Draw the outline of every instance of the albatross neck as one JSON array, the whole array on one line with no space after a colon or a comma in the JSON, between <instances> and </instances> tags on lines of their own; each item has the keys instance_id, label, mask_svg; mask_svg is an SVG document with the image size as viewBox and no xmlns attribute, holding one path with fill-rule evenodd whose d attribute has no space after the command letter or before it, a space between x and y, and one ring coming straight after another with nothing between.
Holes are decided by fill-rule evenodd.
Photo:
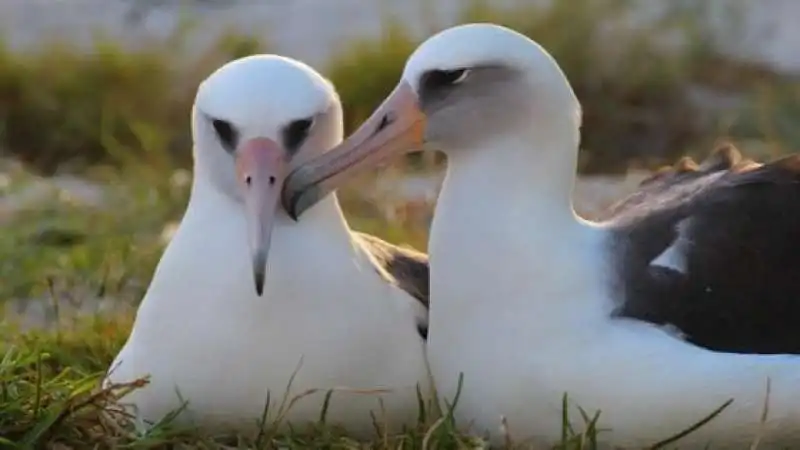
<instances>
[{"instance_id":1,"label":"albatross neck","mask_svg":"<svg viewBox=\"0 0 800 450\"><path fill-rule=\"evenodd\" d=\"M486 298L501 299L504 304L522 302L529 310L541 298L541 308L554 313L553 302L564 305L583 300L583 293L575 290L575 284L599 286L602 281L598 269L602 243L600 231L580 219L573 210L571 196L574 184L577 158L577 131L574 139L555 138L532 133L514 135L486 141L478 148L456 149L448 155L448 168L434 215L429 246L432 270L432 294L441 305L450 297L462 307L468 307L465 303L486 304Z\"/></svg>"},{"instance_id":2,"label":"albatross neck","mask_svg":"<svg viewBox=\"0 0 800 450\"><path fill-rule=\"evenodd\" d=\"M516 135L506 135L483 143L480 148L464 148L452 151L448 156L448 167L440 198L443 208L436 211L438 219L443 219L456 212L469 221L450 225L469 228L488 227L485 231L497 234L500 230L517 229L529 236L544 235L568 237L572 234L585 232L584 223L575 215L571 197L576 176L577 150L571 142L565 143L558 140L533 137L521 133Z\"/></svg>"}]
</instances>

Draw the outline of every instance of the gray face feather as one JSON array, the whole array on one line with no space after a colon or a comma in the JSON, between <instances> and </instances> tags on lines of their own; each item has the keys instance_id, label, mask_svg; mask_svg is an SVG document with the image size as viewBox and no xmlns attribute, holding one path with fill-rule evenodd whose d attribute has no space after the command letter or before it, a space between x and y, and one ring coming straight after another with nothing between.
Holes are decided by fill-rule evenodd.
<instances>
[{"instance_id":1,"label":"gray face feather","mask_svg":"<svg viewBox=\"0 0 800 450\"><path fill-rule=\"evenodd\" d=\"M429 117L425 136L427 144L444 149L454 149L472 147L496 135L509 133L532 120L535 101L532 94L532 89L526 83L523 73L506 65L483 65L470 68L468 76L460 83L450 86L431 83L430 72L423 74L418 83L418 92L421 110Z\"/></svg>"}]
</instances>

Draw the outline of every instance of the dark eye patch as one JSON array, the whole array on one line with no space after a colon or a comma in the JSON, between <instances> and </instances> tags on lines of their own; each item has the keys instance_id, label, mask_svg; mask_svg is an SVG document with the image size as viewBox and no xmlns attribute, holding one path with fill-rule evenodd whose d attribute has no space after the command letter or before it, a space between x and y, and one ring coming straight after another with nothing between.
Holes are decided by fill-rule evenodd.
<instances>
[{"instance_id":1,"label":"dark eye patch","mask_svg":"<svg viewBox=\"0 0 800 450\"><path fill-rule=\"evenodd\" d=\"M284 127L283 134L284 146L291 151L296 151L308 137L310 130L314 123L314 117L301 119L290 122L287 126Z\"/></svg>"},{"instance_id":2,"label":"dark eye patch","mask_svg":"<svg viewBox=\"0 0 800 450\"><path fill-rule=\"evenodd\" d=\"M435 91L454 86L456 84L462 80L463 76L467 73L468 69L456 69L452 70L432 70L425 73L421 76L420 85L424 91L428 92Z\"/></svg>"},{"instance_id":3,"label":"dark eye patch","mask_svg":"<svg viewBox=\"0 0 800 450\"><path fill-rule=\"evenodd\" d=\"M221 143L227 151L232 152L238 144L238 133L235 127L230 123L224 120L218 119L212 119L212 124Z\"/></svg>"}]
</instances>

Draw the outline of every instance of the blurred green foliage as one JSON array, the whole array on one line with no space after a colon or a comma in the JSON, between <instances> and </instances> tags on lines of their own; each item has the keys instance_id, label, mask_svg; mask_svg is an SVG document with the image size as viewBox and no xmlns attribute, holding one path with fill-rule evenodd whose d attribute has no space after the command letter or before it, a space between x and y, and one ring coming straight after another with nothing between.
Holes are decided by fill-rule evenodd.
<instances>
[{"instance_id":1,"label":"blurred green foliage","mask_svg":"<svg viewBox=\"0 0 800 450\"><path fill-rule=\"evenodd\" d=\"M34 53L17 53L0 43L0 146L44 173L83 168L101 163L122 164L130 160L167 162L186 167L190 159L189 112L198 82L221 64L236 57L259 52L279 51L252 37L229 33L199 56L176 59L191 29L133 52L100 37L91 51L80 50L60 42L42 46ZM656 163L667 161L698 145L706 152L709 136L717 137L719 122L699 120L700 113L685 94L688 86L703 84L752 93L760 85L776 85L776 76L768 71L728 64L708 51L700 37L689 50L676 55L654 51L656 29L643 29L617 42L607 19L622 18L626 0L579 0L557 3L547 10L526 6L503 10L491 7L487 1L472 2L463 10L460 22L491 21L507 25L537 40L551 52L564 69L584 106L582 171L623 171L632 159L654 159ZM381 37L347 43L322 69L336 85L345 106L348 132L367 116L396 83L405 60L420 41L401 24L389 20ZM736 120L728 120L724 126L751 134L764 133L763 108L759 108L757 121L750 113L736 113ZM692 18L678 15L654 26L680 28L692 35Z\"/></svg>"}]
</instances>

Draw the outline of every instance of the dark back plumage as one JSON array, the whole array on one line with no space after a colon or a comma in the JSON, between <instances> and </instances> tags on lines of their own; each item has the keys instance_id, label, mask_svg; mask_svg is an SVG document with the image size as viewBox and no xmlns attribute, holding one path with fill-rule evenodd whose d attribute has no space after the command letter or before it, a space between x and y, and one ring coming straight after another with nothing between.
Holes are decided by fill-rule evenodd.
<instances>
[{"instance_id":1,"label":"dark back plumage","mask_svg":"<svg viewBox=\"0 0 800 450\"><path fill-rule=\"evenodd\" d=\"M603 222L613 233L612 243L617 269L614 287L622 299L617 315L678 328L688 341L713 350L746 353L800 353L800 328L796 325L800 314L800 155L788 156L763 165L744 158L732 145L725 145L718 148L699 165L687 158L643 181L637 192L613 206L603 217ZM672 245L681 258L683 267L677 268L652 263Z\"/></svg>"}]
</instances>

